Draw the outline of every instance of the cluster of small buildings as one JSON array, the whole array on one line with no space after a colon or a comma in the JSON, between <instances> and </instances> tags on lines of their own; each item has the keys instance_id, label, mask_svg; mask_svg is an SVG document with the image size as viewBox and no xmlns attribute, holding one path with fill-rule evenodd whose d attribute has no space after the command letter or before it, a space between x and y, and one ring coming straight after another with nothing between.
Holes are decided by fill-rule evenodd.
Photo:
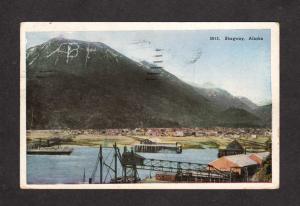
<instances>
[{"instance_id":1,"label":"cluster of small buildings","mask_svg":"<svg viewBox=\"0 0 300 206\"><path fill-rule=\"evenodd\" d=\"M242 137L246 137L244 136L255 138L258 136L271 136L272 132L271 129L265 128L229 128L218 127L214 128L140 128L130 129L126 128L122 129L101 129L99 130L95 129L79 130L69 130L70 133L78 135L79 134L93 134L97 135L120 136L133 135L142 136L168 136L179 137L190 136L201 137L210 136L229 137L233 137L237 138Z\"/></svg>"},{"instance_id":2,"label":"cluster of small buildings","mask_svg":"<svg viewBox=\"0 0 300 206\"><path fill-rule=\"evenodd\" d=\"M254 175L257 170L257 169L261 168L268 158L270 158L270 150L266 147L267 151L263 152L255 153L246 153L246 149L236 140L234 140L230 143L229 143L225 149L219 149L218 156L219 158L213 161L208 164L211 168L216 169L221 171L232 172L244 177L249 177L253 175Z\"/></svg>"},{"instance_id":3,"label":"cluster of small buildings","mask_svg":"<svg viewBox=\"0 0 300 206\"><path fill-rule=\"evenodd\" d=\"M270 152L260 152L262 153L243 154L224 156L213 161L208 164L210 166L214 169L217 169L221 171L224 171L236 173L242 176L246 176L250 177L250 176L254 175L258 168L262 167L264 163L270 156Z\"/></svg>"},{"instance_id":4,"label":"cluster of small buildings","mask_svg":"<svg viewBox=\"0 0 300 206\"><path fill-rule=\"evenodd\" d=\"M253 181L257 181L255 175L259 170L261 168L268 162L270 163L271 154L269 150L262 152L250 153L246 153L246 151L243 147L237 140L233 140L232 142L227 145L226 149L219 150L218 159L212 161L208 163L208 167L207 167L209 171L216 171L225 173L230 174L230 181L235 181L239 182L240 181L244 182ZM167 181L172 182L176 181L177 175L171 173L163 172L156 174L156 179L162 181ZM189 174L185 174L183 181L202 181L195 178L194 179L191 172L191 176L189 180ZM217 178L216 180L220 182L221 180ZM211 175L210 178L214 178ZM204 179L203 181L209 181Z\"/></svg>"},{"instance_id":5,"label":"cluster of small buildings","mask_svg":"<svg viewBox=\"0 0 300 206\"><path fill-rule=\"evenodd\" d=\"M210 171L216 170L229 173L232 175L233 181L238 181L247 182L251 179L254 180L253 177L258 170L258 169L262 167L266 161L270 156L270 152L261 152L263 153L244 154L225 156L208 163L208 167ZM160 181L175 182L178 174L171 173L165 172L158 172L155 176L156 179ZM188 174L182 177L184 177L183 181L188 181L189 177ZM196 180L195 178L190 178L190 181L201 181L201 179Z\"/></svg>"}]
</instances>

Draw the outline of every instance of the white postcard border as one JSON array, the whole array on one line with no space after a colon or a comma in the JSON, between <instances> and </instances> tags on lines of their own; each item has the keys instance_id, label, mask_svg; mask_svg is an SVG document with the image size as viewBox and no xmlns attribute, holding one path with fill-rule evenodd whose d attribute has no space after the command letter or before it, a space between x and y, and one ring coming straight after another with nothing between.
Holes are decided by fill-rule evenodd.
<instances>
[{"instance_id":1,"label":"white postcard border","mask_svg":"<svg viewBox=\"0 0 300 206\"><path fill-rule=\"evenodd\" d=\"M272 22L240 22L238 23L228 22L151 22L79 22L25 22L21 23L20 36L20 187L23 189L275 189L279 188L279 180L280 176L279 169L279 136L280 132L279 121L279 110L280 106L279 91L279 28L279 24ZM26 32L75 31L121 31L144 30L228 30L232 29L271 29L271 66L272 88L272 183L148 183L126 184L27 184L26 165L26 36Z\"/></svg>"}]
</instances>

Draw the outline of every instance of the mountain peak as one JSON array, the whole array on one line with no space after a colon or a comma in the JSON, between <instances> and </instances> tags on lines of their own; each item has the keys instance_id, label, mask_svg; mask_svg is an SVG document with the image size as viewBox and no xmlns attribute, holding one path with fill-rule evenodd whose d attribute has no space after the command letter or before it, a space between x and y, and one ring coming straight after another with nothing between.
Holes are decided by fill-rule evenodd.
<instances>
[{"instance_id":1,"label":"mountain peak","mask_svg":"<svg viewBox=\"0 0 300 206\"><path fill-rule=\"evenodd\" d=\"M54 37L49 40L50 41L61 40L65 40L66 39L63 35L59 35L59 36Z\"/></svg>"},{"instance_id":2,"label":"mountain peak","mask_svg":"<svg viewBox=\"0 0 300 206\"><path fill-rule=\"evenodd\" d=\"M257 109L259 107L249 99L245 97L239 96L237 98L252 109L253 110Z\"/></svg>"},{"instance_id":3,"label":"mountain peak","mask_svg":"<svg viewBox=\"0 0 300 206\"><path fill-rule=\"evenodd\" d=\"M117 63L126 57L113 49L106 45L100 42L89 42L78 40L68 39L61 36L57 37L53 38L42 44L32 47L27 50L27 59L28 65L33 65L38 62L48 61L50 63L54 64L54 67L58 68L62 68L64 64L79 64L78 70L81 65L81 70L88 67L89 63L97 58L101 58L105 61L115 62ZM84 64L82 65L83 61L81 60L84 59Z\"/></svg>"}]
</instances>

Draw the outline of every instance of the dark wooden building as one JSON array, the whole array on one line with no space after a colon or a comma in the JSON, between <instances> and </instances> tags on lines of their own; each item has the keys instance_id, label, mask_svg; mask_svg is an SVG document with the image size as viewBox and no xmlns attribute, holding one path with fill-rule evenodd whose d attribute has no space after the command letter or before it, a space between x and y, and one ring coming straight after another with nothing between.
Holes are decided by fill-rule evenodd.
<instances>
[{"instance_id":1,"label":"dark wooden building","mask_svg":"<svg viewBox=\"0 0 300 206\"><path fill-rule=\"evenodd\" d=\"M125 165L143 165L144 160L145 158L135 153L131 152L124 152L122 155L122 160Z\"/></svg>"},{"instance_id":2,"label":"dark wooden building","mask_svg":"<svg viewBox=\"0 0 300 206\"><path fill-rule=\"evenodd\" d=\"M219 149L218 156L219 157L233 155L241 154L245 154L246 152L246 151L240 143L236 140L233 141L227 145L226 149Z\"/></svg>"}]
</instances>

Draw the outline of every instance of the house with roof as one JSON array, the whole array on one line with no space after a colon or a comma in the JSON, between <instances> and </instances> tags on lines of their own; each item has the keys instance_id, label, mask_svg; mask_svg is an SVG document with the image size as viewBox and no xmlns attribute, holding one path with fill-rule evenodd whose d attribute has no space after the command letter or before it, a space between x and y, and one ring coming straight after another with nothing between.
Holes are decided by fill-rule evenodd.
<instances>
[{"instance_id":1,"label":"house with roof","mask_svg":"<svg viewBox=\"0 0 300 206\"><path fill-rule=\"evenodd\" d=\"M243 175L247 174L247 176L251 176L252 175L256 172L258 168L260 168L265 160L269 157L270 153L268 152L262 152L264 153L243 154L234 155L224 156L213 161L208 164L211 168L213 168L217 169L221 171L224 171L236 173L243 176Z\"/></svg>"},{"instance_id":2,"label":"house with roof","mask_svg":"<svg viewBox=\"0 0 300 206\"><path fill-rule=\"evenodd\" d=\"M254 153L249 156L252 160L256 161L261 167L265 161L270 157L270 152L262 152L260 153Z\"/></svg>"},{"instance_id":3,"label":"house with roof","mask_svg":"<svg viewBox=\"0 0 300 206\"><path fill-rule=\"evenodd\" d=\"M255 173L259 166L257 162L249 157L249 155L243 154L238 154L240 155L236 155L224 156L209 163L208 165L221 171L224 171L236 173L239 175L243 175L246 173L248 174L246 175L251 175Z\"/></svg>"}]
</instances>

